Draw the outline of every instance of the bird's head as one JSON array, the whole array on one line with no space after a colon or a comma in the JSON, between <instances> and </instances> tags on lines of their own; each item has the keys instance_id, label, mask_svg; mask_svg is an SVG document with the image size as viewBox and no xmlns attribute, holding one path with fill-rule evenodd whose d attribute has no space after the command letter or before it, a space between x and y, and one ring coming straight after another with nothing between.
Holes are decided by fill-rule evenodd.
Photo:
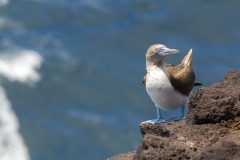
<instances>
[{"instance_id":1,"label":"bird's head","mask_svg":"<svg viewBox=\"0 0 240 160\"><path fill-rule=\"evenodd\" d=\"M165 46L161 44L155 44L151 46L150 46L146 53L146 60L149 62L156 64L156 65L162 63L164 59L166 56L179 53L179 51L175 49L170 49Z\"/></svg>"}]
</instances>

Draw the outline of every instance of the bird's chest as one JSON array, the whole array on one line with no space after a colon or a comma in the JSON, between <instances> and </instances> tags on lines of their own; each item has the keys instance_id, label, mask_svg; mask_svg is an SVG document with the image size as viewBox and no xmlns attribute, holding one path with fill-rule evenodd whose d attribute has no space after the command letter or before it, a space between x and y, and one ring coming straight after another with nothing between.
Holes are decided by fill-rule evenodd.
<instances>
[{"instance_id":1,"label":"bird's chest","mask_svg":"<svg viewBox=\"0 0 240 160\"><path fill-rule=\"evenodd\" d=\"M164 72L160 70L154 71L155 70L151 70L147 72L146 86L147 92L152 92L156 91L159 92L163 91L163 92L170 89L171 87L172 89L172 86L168 78L168 77L165 72Z\"/></svg>"}]
</instances>

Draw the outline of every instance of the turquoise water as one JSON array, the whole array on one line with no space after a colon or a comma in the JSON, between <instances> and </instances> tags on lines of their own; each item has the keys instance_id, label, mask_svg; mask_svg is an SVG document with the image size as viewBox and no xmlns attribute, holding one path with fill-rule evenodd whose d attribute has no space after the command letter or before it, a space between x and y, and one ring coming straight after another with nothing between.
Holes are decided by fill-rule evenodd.
<instances>
[{"instance_id":1,"label":"turquoise water","mask_svg":"<svg viewBox=\"0 0 240 160\"><path fill-rule=\"evenodd\" d=\"M240 2L236 1L213 0L209 1L179 1L175 0L163 1L152 0L129 1L75 0L68 1L64 0L0 0L0 55L11 55L8 66L16 65L19 69L15 72L25 77L29 76L29 79L13 78L7 74L13 72L10 66L5 74L1 69L5 67L0 63L1 85L8 99L20 125L19 133L24 141L23 145L28 149L27 153L32 160L93 160L104 159L122 153L137 149L141 142L141 135L139 131L140 122L157 117L155 108L141 83L142 78L145 74L145 53L149 46L156 43L161 43L170 48L178 49L180 54L165 58L166 62L179 63L189 49L193 48L193 65L197 80L207 86L217 82L228 70L240 68L240 25L239 10ZM21 53L27 53L27 57L34 54L37 66L34 73L25 71L23 65L34 68ZM12 59L21 59L21 63L10 63Z\"/></svg>"}]
</instances>

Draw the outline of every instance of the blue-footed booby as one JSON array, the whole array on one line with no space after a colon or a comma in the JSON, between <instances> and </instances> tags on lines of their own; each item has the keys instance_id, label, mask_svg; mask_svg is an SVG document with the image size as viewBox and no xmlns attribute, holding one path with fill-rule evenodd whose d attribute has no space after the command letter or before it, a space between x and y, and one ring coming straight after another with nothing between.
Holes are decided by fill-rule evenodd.
<instances>
[{"instance_id":1,"label":"blue-footed booby","mask_svg":"<svg viewBox=\"0 0 240 160\"><path fill-rule=\"evenodd\" d=\"M170 49L165 46L161 44L155 44L150 46L146 53L146 65L147 75L144 77L142 82L145 86L148 94L153 102L154 102L157 109L157 119L149 120L142 123L151 123L155 124L170 121L163 118L161 114L161 109L169 111L174 110L181 108L181 116L172 120L179 120L184 119L184 108L187 107L193 86L198 86L203 84L195 82L195 75L192 69L192 48L187 54L179 65L167 64L164 63L164 58L169 55L177 54L179 51L175 49Z\"/></svg>"}]
</instances>

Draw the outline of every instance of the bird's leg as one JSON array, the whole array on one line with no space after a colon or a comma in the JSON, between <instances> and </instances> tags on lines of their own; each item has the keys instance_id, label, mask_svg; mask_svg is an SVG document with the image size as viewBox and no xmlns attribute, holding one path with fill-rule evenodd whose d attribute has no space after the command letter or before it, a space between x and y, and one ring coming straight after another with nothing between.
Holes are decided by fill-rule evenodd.
<instances>
[{"instance_id":1,"label":"bird's leg","mask_svg":"<svg viewBox=\"0 0 240 160\"><path fill-rule=\"evenodd\" d=\"M180 118L184 119L185 118L184 113L185 106L182 106L181 109L181 117Z\"/></svg>"},{"instance_id":2,"label":"bird's leg","mask_svg":"<svg viewBox=\"0 0 240 160\"><path fill-rule=\"evenodd\" d=\"M161 111L160 107L156 106L157 112L157 119L149 120L141 123L146 123L157 124L166 122L166 120L162 118Z\"/></svg>"},{"instance_id":3,"label":"bird's leg","mask_svg":"<svg viewBox=\"0 0 240 160\"><path fill-rule=\"evenodd\" d=\"M185 119L184 113L185 107L186 106L182 106L181 109L181 113L180 117L175 118L170 121L173 121L181 120Z\"/></svg>"},{"instance_id":4,"label":"bird's leg","mask_svg":"<svg viewBox=\"0 0 240 160\"><path fill-rule=\"evenodd\" d=\"M157 119L162 119L161 110L160 108L156 106L157 112Z\"/></svg>"}]
</instances>

